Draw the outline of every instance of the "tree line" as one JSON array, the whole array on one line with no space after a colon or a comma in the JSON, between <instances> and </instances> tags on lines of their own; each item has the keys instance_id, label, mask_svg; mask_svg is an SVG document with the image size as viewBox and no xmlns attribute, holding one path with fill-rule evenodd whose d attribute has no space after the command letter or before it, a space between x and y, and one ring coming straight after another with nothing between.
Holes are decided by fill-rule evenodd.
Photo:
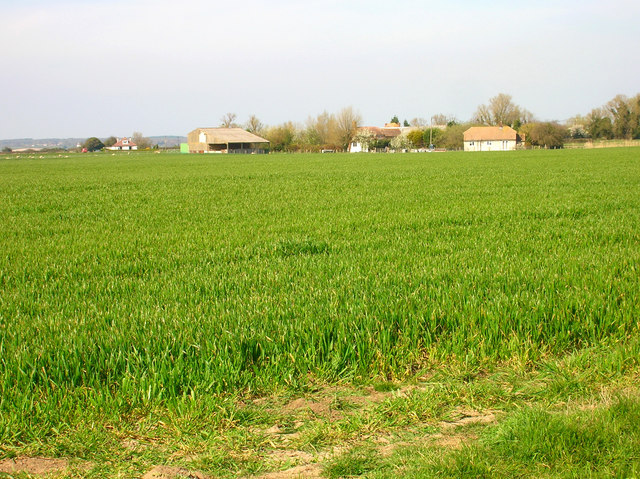
<instances>
[{"instance_id":1,"label":"tree line","mask_svg":"<svg viewBox=\"0 0 640 479\"><path fill-rule=\"evenodd\" d=\"M440 114L434 115L428 119L415 118L401 122L395 114L389 122L412 128L400 137L393 139L379 139L356 127L361 126L361 116L350 106L334 114L326 111L310 117L302 124L289 121L273 126L266 126L253 114L245 124L238 124L234 113L227 113L221 118L220 127L241 127L270 141L272 151L295 152L299 151L310 152L325 150L347 151L350 141L357 141L371 148L389 148L398 149L432 147L446 149L463 149L463 132L471 126L509 126L518 132L525 145L532 147L555 148L562 147L566 141L585 139L640 139L640 94L633 97L618 95L605 105L594 109L585 116L578 115L563 123L556 121L538 121L530 111L515 103L510 95L501 92L484 104L479 105L470 120L462 122L451 116Z\"/></svg>"},{"instance_id":2,"label":"tree line","mask_svg":"<svg viewBox=\"0 0 640 479\"><path fill-rule=\"evenodd\" d=\"M463 148L463 132L471 126L509 126L518 132L526 146L553 148L562 147L567 140L640 139L640 94L630 97L618 95L604 105L593 109L586 115L577 115L563 123L556 121L538 121L530 111L515 103L510 95L501 92L484 104L479 105L470 120L461 122L452 116L437 114L427 119L415 118L401 122L396 114L389 122L411 128L399 137L392 139L380 139L358 128L362 123L361 115L351 106L342 109L336 113L323 112L309 117L302 124L289 121L271 126L263 124L256 115L251 115L245 123L237 123L237 114L229 112L221 117L219 126L243 128L270 141L272 152L316 152L324 150L347 151L350 142L357 141L369 147L401 149L431 147L454 150ZM117 140L113 136L102 141L95 137L89 138L83 146L91 152L113 145ZM149 149L154 147L151 141L139 132L133 132L132 139L139 149Z\"/></svg>"}]
</instances>

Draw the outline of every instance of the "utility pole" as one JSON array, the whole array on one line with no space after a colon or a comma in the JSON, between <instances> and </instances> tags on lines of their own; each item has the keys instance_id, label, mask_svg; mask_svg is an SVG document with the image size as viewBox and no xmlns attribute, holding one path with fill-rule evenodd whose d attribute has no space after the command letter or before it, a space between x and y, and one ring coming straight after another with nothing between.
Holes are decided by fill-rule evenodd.
<instances>
[{"instance_id":1,"label":"utility pole","mask_svg":"<svg viewBox=\"0 0 640 479\"><path fill-rule=\"evenodd\" d=\"M430 137L429 146L429 150L433 150L432 138L433 124L433 116L431 116L430 121Z\"/></svg>"}]
</instances>

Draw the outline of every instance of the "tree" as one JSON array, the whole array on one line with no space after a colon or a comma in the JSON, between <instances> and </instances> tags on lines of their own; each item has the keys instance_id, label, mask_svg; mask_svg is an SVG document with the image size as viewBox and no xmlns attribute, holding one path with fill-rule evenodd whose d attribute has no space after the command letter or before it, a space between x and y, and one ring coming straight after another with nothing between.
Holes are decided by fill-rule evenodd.
<instances>
[{"instance_id":1,"label":"tree","mask_svg":"<svg viewBox=\"0 0 640 479\"><path fill-rule=\"evenodd\" d=\"M353 141L361 144L362 150L366 152L370 150L370 148L375 146L376 142L376 138L374 133L368 129L364 128L357 131L352 140Z\"/></svg>"},{"instance_id":2,"label":"tree","mask_svg":"<svg viewBox=\"0 0 640 479\"><path fill-rule=\"evenodd\" d=\"M611 119L603 108L595 108L586 116L587 124L586 126L587 132L592 139L609 139L613 138L613 127Z\"/></svg>"},{"instance_id":3,"label":"tree","mask_svg":"<svg viewBox=\"0 0 640 479\"><path fill-rule=\"evenodd\" d=\"M410 126L409 122L405 119L403 125L404 127L408 127Z\"/></svg>"},{"instance_id":4,"label":"tree","mask_svg":"<svg viewBox=\"0 0 640 479\"><path fill-rule=\"evenodd\" d=\"M102 150L103 149L105 145L103 144L101 140L96 137L91 137L86 140L82 145L83 149L85 149L90 152Z\"/></svg>"},{"instance_id":5,"label":"tree","mask_svg":"<svg viewBox=\"0 0 640 479\"><path fill-rule=\"evenodd\" d=\"M297 131L294 124L291 122L286 122L281 125L269 128L264 132L265 139L269 140L271 144L271 149L274 151L292 151L294 148L294 142Z\"/></svg>"},{"instance_id":6,"label":"tree","mask_svg":"<svg viewBox=\"0 0 640 479\"><path fill-rule=\"evenodd\" d=\"M118 141L116 137L115 136L111 136L106 139L103 141L105 147L110 147L114 145Z\"/></svg>"},{"instance_id":7,"label":"tree","mask_svg":"<svg viewBox=\"0 0 640 479\"><path fill-rule=\"evenodd\" d=\"M618 95L606 104L605 108L609 113L612 123L613 134L616 138L625 139L630 139L632 138L637 127L638 121L632 110L631 100L624 95Z\"/></svg>"},{"instance_id":8,"label":"tree","mask_svg":"<svg viewBox=\"0 0 640 479\"><path fill-rule=\"evenodd\" d=\"M399 126L400 122L398 118L397 115L394 115L390 121L390 123L398 124Z\"/></svg>"},{"instance_id":9,"label":"tree","mask_svg":"<svg viewBox=\"0 0 640 479\"><path fill-rule=\"evenodd\" d=\"M390 147L395 150L405 150L411 148L412 144L408 137L404 134L400 134L392 139L391 138Z\"/></svg>"},{"instance_id":10,"label":"tree","mask_svg":"<svg viewBox=\"0 0 640 479\"><path fill-rule=\"evenodd\" d=\"M562 148L564 145L564 141L569 135L568 128L562 126L555 122L541 122L537 123L532 123L528 124L528 131L527 140L531 145L546 148Z\"/></svg>"},{"instance_id":11,"label":"tree","mask_svg":"<svg viewBox=\"0 0 640 479\"><path fill-rule=\"evenodd\" d=\"M227 113L221 117L221 125L219 126L226 128L238 127L238 126L235 122L237 115L234 113L227 112L229 113Z\"/></svg>"},{"instance_id":12,"label":"tree","mask_svg":"<svg viewBox=\"0 0 640 479\"><path fill-rule=\"evenodd\" d=\"M423 135L423 139L424 145L437 147L441 146L442 139L444 135L444 130L439 127L429 127L424 130ZM454 122L451 126L455 125Z\"/></svg>"},{"instance_id":13,"label":"tree","mask_svg":"<svg viewBox=\"0 0 640 479\"><path fill-rule=\"evenodd\" d=\"M637 139L640 138L640 94L636 95L629 100L630 104L631 111L633 116L634 125L633 138Z\"/></svg>"},{"instance_id":14,"label":"tree","mask_svg":"<svg viewBox=\"0 0 640 479\"><path fill-rule=\"evenodd\" d=\"M261 133L264 128L264 126L260 120L254 115L251 115L248 120L245 126L246 131L257 135Z\"/></svg>"},{"instance_id":15,"label":"tree","mask_svg":"<svg viewBox=\"0 0 640 479\"><path fill-rule=\"evenodd\" d=\"M533 121L533 115L528 111L513 103L510 95L501 93L490 99L488 105L479 105L472 120L473 122L489 126L502 125L507 125L517 129L523 124Z\"/></svg>"},{"instance_id":16,"label":"tree","mask_svg":"<svg viewBox=\"0 0 640 479\"><path fill-rule=\"evenodd\" d=\"M424 146L424 131L420 129L413 129L407 133L407 137L411 143L414 148L420 148ZM427 140L428 142L428 135Z\"/></svg>"},{"instance_id":17,"label":"tree","mask_svg":"<svg viewBox=\"0 0 640 479\"><path fill-rule=\"evenodd\" d=\"M441 139L438 139L440 147L445 148L451 150L458 150L463 148L464 144L464 131L470 126L462 124L451 124L453 125L448 125L442 133Z\"/></svg>"},{"instance_id":18,"label":"tree","mask_svg":"<svg viewBox=\"0 0 640 479\"><path fill-rule=\"evenodd\" d=\"M362 122L360 114L355 111L353 107L349 106L342 109L335 117L335 129L336 139L339 147L345 150L347 149L349 144L356 133L358 125Z\"/></svg>"},{"instance_id":19,"label":"tree","mask_svg":"<svg viewBox=\"0 0 640 479\"><path fill-rule=\"evenodd\" d=\"M146 137L140 132L135 131L132 135L132 140L137 146L139 150L147 149L151 149L153 147L153 143L150 139Z\"/></svg>"},{"instance_id":20,"label":"tree","mask_svg":"<svg viewBox=\"0 0 640 479\"><path fill-rule=\"evenodd\" d=\"M417 117L412 119L410 123L412 127L422 128L429 125L429 123L426 119L419 117Z\"/></svg>"},{"instance_id":21,"label":"tree","mask_svg":"<svg viewBox=\"0 0 640 479\"><path fill-rule=\"evenodd\" d=\"M574 139L579 139L586 138L587 135L586 126L588 122L586 118L581 115L576 115L565 122L568 129L570 137Z\"/></svg>"},{"instance_id":22,"label":"tree","mask_svg":"<svg viewBox=\"0 0 640 479\"><path fill-rule=\"evenodd\" d=\"M443 114L436 114L431 117L431 124L441 126L449 124L451 122L456 122L455 116L451 116Z\"/></svg>"},{"instance_id":23,"label":"tree","mask_svg":"<svg viewBox=\"0 0 640 479\"><path fill-rule=\"evenodd\" d=\"M339 147L340 141L337 129L335 116L325 111L314 117L309 117L306 123L306 127L303 134L305 142L310 146L312 150L319 150L325 148L335 149Z\"/></svg>"},{"instance_id":24,"label":"tree","mask_svg":"<svg viewBox=\"0 0 640 479\"><path fill-rule=\"evenodd\" d=\"M9 147L3 147L2 152L5 153L12 153L13 150Z\"/></svg>"}]
</instances>

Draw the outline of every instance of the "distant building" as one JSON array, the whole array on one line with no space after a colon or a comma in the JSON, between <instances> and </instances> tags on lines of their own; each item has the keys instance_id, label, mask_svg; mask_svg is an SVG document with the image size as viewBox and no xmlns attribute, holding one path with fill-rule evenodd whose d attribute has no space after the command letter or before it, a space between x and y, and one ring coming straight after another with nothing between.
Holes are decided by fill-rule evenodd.
<instances>
[{"instance_id":1,"label":"distant building","mask_svg":"<svg viewBox=\"0 0 640 479\"><path fill-rule=\"evenodd\" d=\"M356 133L349 146L348 151L352 153L387 150L389 144L392 139L402 134L402 132L411 128L402 127L397 123L386 123L384 127L378 127L368 126L358 127ZM362 138L368 138L370 145L358 140Z\"/></svg>"},{"instance_id":2,"label":"distant building","mask_svg":"<svg viewBox=\"0 0 640 479\"><path fill-rule=\"evenodd\" d=\"M106 147L106 149L111 150L137 150L137 145L133 142L131 138L124 137L120 139L113 145L109 147Z\"/></svg>"},{"instance_id":3,"label":"distant building","mask_svg":"<svg viewBox=\"0 0 640 479\"><path fill-rule=\"evenodd\" d=\"M486 127L471 127L464 132L464 151L508 151L516 149L519 138L517 132L509 126L488 126Z\"/></svg>"},{"instance_id":4,"label":"distant building","mask_svg":"<svg viewBox=\"0 0 640 479\"><path fill-rule=\"evenodd\" d=\"M269 141L245 130L241 128L197 128L189 133L187 136L188 149L189 153L216 153L220 154L227 153L241 153L250 154L267 153L269 146Z\"/></svg>"}]
</instances>

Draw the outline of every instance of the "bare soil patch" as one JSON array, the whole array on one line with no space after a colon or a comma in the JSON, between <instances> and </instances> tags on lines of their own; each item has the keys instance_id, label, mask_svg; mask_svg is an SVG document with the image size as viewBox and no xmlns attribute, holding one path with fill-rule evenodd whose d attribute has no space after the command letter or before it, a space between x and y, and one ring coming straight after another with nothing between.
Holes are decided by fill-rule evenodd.
<instances>
[{"instance_id":1,"label":"bare soil patch","mask_svg":"<svg viewBox=\"0 0 640 479\"><path fill-rule=\"evenodd\" d=\"M36 475L41 475L57 473L65 471L69 468L69 462L65 459L61 459L38 457L17 457L0 461L0 473L5 473L9 474L16 473L24 473Z\"/></svg>"},{"instance_id":2,"label":"bare soil patch","mask_svg":"<svg viewBox=\"0 0 640 479\"><path fill-rule=\"evenodd\" d=\"M288 412L311 411L315 416L337 421L343 417L343 413L340 411L332 407L332 399L326 398L315 400L304 398L298 398L288 403L283 409Z\"/></svg>"},{"instance_id":3,"label":"bare soil patch","mask_svg":"<svg viewBox=\"0 0 640 479\"><path fill-rule=\"evenodd\" d=\"M145 474L141 479L207 479L207 476L197 471L190 471L184 468L167 466L155 466Z\"/></svg>"},{"instance_id":4,"label":"bare soil patch","mask_svg":"<svg viewBox=\"0 0 640 479\"><path fill-rule=\"evenodd\" d=\"M496 417L494 412L488 411L483 413L476 411L471 411L468 410L459 412L460 417L458 419L451 421L444 421L439 424L444 430L475 424L488 424L496 421Z\"/></svg>"},{"instance_id":5,"label":"bare soil patch","mask_svg":"<svg viewBox=\"0 0 640 479\"><path fill-rule=\"evenodd\" d=\"M261 476L257 476L256 479L286 479L303 478L316 479L321 477L322 468L320 464L315 463L313 464L307 464L298 466L282 471L272 472Z\"/></svg>"}]
</instances>

